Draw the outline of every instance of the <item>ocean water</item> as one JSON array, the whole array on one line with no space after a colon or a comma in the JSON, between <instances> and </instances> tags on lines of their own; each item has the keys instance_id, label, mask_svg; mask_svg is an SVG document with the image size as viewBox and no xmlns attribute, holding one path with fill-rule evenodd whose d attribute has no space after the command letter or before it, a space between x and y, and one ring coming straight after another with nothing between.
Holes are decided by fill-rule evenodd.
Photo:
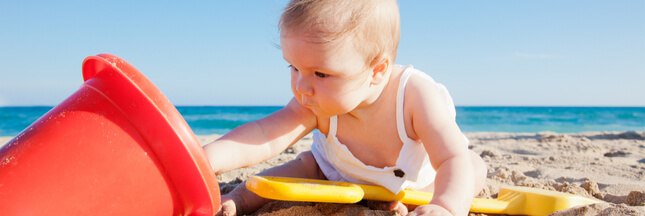
<instances>
[{"instance_id":1,"label":"ocean water","mask_svg":"<svg viewBox=\"0 0 645 216\"><path fill-rule=\"evenodd\" d=\"M463 132L533 132L550 131L562 133L569 133L589 131L645 131L645 107L471 107L457 107L457 122ZM181 106L177 108L196 135L223 134L244 123L262 118L282 108L275 106ZM15 136L52 108L50 107L36 106L38 107L0 107L0 136Z\"/></svg>"}]
</instances>

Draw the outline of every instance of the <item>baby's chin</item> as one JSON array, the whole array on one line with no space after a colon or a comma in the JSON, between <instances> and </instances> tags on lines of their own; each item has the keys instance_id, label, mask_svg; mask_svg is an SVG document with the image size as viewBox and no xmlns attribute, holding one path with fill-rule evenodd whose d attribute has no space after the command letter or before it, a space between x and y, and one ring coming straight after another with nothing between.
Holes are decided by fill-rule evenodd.
<instances>
[{"instance_id":1,"label":"baby's chin","mask_svg":"<svg viewBox=\"0 0 645 216\"><path fill-rule=\"evenodd\" d=\"M305 107L308 109L312 111L317 117L322 118L329 118L338 114L333 114L325 111L320 108L320 107L315 106L313 107Z\"/></svg>"},{"instance_id":2,"label":"baby's chin","mask_svg":"<svg viewBox=\"0 0 645 216\"><path fill-rule=\"evenodd\" d=\"M331 112L322 108L316 104L317 105L311 104L306 105L300 100L297 101L301 104L300 105L306 108L315 114L317 117L322 118L330 118L330 117L343 114L348 112L341 113L335 112Z\"/></svg>"}]
</instances>

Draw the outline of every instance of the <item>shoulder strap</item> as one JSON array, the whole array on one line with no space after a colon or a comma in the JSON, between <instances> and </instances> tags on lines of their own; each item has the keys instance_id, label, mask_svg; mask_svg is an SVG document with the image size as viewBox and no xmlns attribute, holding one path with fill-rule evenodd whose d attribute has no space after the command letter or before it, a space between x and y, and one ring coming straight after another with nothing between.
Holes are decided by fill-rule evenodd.
<instances>
[{"instance_id":1,"label":"shoulder strap","mask_svg":"<svg viewBox=\"0 0 645 216\"><path fill-rule=\"evenodd\" d=\"M396 107L397 127L398 133L401 140L404 144L408 137L405 128L404 115L403 110L405 89L407 82L413 71L412 66L405 68L403 73L401 76L398 88L396 102Z\"/></svg>"},{"instance_id":2,"label":"shoulder strap","mask_svg":"<svg viewBox=\"0 0 645 216\"><path fill-rule=\"evenodd\" d=\"M334 116L330 117L329 129L328 136L332 136L335 137L337 132L337 116Z\"/></svg>"}]
</instances>

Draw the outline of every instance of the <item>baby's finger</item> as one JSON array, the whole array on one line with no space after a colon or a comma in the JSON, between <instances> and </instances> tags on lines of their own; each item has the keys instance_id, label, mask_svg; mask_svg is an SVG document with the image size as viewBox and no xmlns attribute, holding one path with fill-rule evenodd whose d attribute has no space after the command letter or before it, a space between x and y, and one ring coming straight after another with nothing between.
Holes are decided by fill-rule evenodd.
<instances>
[{"instance_id":1,"label":"baby's finger","mask_svg":"<svg viewBox=\"0 0 645 216\"><path fill-rule=\"evenodd\" d=\"M379 201L367 200L366 203L367 207L371 209L389 211L395 211L399 214L402 215L406 215L408 211L407 207L405 205L398 201L393 201L389 202L383 201Z\"/></svg>"}]
</instances>

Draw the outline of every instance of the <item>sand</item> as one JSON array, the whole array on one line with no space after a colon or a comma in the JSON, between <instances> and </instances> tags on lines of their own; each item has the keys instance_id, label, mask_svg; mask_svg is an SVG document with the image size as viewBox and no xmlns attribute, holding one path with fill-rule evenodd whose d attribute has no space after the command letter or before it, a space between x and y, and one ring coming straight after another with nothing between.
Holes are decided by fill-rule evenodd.
<instances>
[{"instance_id":1,"label":"sand","mask_svg":"<svg viewBox=\"0 0 645 216\"><path fill-rule=\"evenodd\" d=\"M488 168L487 184L479 198L496 198L501 186L524 186L564 192L604 200L604 203L583 206L557 212L551 215L645 215L645 132L591 132L568 134L560 134L551 132L531 133L466 133L467 137L471 140L470 148L481 156L487 164ZM252 215L396 215L392 212L371 210L361 205L310 203L275 201L266 205ZM229 172L218 176L222 193L226 193L247 178L263 170L283 163L295 158L298 153L309 150L312 141L310 136L307 136L285 152L263 163L250 167ZM199 137L201 143L207 143L219 137L215 135ZM470 215L487 215L472 213Z\"/></svg>"},{"instance_id":2,"label":"sand","mask_svg":"<svg viewBox=\"0 0 645 216\"><path fill-rule=\"evenodd\" d=\"M496 198L501 186L511 185L531 187L570 193L606 201L602 203L578 207L557 212L551 215L645 215L645 132L593 132L562 134L550 132L532 133L466 133L471 141L469 148L481 155L488 167L488 176L485 189L478 197L483 198ZM319 203L274 201L257 210L254 215L395 215L395 212L371 210L361 204L341 204ZM312 141L311 136L307 136L281 154L267 161L247 168L236 170L217 176L222 193L227 193L250 176L268 168L279 165L293 159L301 152L309 150ZM219 135L198 136L200 143L205 144L217 139ZM8 142L12 137L0 137L0 145ZM472 213L470 215L486 215Z\"/></svg>"}]
</instances>

